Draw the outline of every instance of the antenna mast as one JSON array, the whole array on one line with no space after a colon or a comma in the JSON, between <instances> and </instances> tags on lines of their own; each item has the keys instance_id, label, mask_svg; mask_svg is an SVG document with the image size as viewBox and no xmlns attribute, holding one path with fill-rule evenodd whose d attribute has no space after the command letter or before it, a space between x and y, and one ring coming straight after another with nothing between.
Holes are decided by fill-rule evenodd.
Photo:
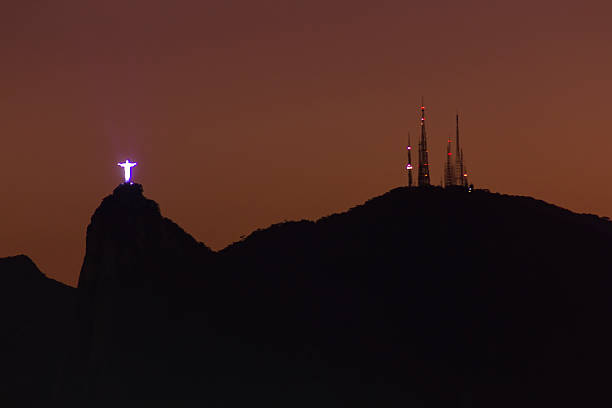
<instances>
[{"instance_id":1,"label":"antenna mast","mask_svg":"<svg viewBox=\"0 0 612 408\"><path fill-rule=\"evenodd\" d=\"M448 188L455 185L455 173L452 158L451 144L451 140L449 137L448 141L447 148L446 162L444 172L444 187Z\"/></svg>"},{"instance_id":2,"label":"antenna mast","mask_svg":"<svg viewBox=\"0 0 612 408\"><path fill-rule=\"evenodd\" d=\"M412 187L413 185L413 176L412 171L413 169L411 157L411 147L410 136L410 132L408 132L407 151L407 164L406 168L408 173L408 187Z\"/></svg>"},{"instance_id":3,"label":"antenna mast","mask_svg":"<svg viewBox=\"0 0 612 408\"><path fill-rule=\"evenodd\" d=\"M456 162L458 174L457 181L459 186L466 187L467 189L468 183L467 176L467 172L464 165L463 151L460 145L459 132L459 116L457 112L456 117Z\"/></svg>"},{"instance_id":4,"label":"antenna mast","mask_svg":"<svg viewBox=\"0 0 612 408\"><path fill-rule=\"evenodd\" d=\"M421 136L419 144L418 186L430 186L430 172L428 158L427 141L426 137L425 116L425 110L424 103L422 97L421 106L421 118L420 122L421 128Z\"/></svg>"}]
</instances>

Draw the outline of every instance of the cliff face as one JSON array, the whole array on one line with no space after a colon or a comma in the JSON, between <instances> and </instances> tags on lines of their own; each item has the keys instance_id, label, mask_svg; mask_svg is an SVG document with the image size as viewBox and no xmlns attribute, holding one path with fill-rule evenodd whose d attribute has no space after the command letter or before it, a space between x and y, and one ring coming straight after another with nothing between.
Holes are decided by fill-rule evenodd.
<instances>
[{"instance_id":1,"label":"cliff face","mask_svg":"<svg viewBox=\"0 0 612 408\"><path fill-rule=\"evenodd\" d=\"M173 222L161 216L159 205L143 196L141 186L137 184L120 184L111 195L105 198L93 215L87 230L86 253L78 284L80 337L80 360L87 382L81 385L92 398L113 395L117 400L139 393L166 377L169 355L165 352L174 340L173 326L183 318L191 296L190 288L212 271L207 267L214 255L208 247L196 241Z\"/></svg>"},{"instance_id":2,"label":"cliff face","mask_svg":"<svg viewBox=\"0 0 612 408\"><path fill-rule=\"evenodd\" d=\"M157 203L144 197L142 193L142 186L137 184L121 184L114 191L112 195L105 198L93 215L87 230L86 253L78 284L79 291L94 295L104 292L104 288L121 287L136 289L164 290L170 281L178 281L189 278L195 273L201 273L196 267L212 255L212 251L203 244L197 242L169 219L162 217Z\"/></svg>"}]
</instances>

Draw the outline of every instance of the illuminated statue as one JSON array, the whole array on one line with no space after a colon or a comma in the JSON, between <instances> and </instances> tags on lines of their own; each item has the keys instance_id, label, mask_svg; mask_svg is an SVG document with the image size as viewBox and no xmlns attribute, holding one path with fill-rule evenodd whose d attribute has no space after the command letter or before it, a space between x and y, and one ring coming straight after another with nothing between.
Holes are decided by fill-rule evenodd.
<instances>
[{"instance_id":1,"label":"illuminated statue","mask_svg":"<svg viewBox=\"0 0 612 408\"><path fill-rule=\"evenodd\" d=\"M118 166L120 166L124 168L125 179L125 183L129 182L129 181L131 177L131 167L135 166L138 163L132 163L128 161L130 160L127 160L123 163L118 163Z\"/></svg>"}]
</instances>

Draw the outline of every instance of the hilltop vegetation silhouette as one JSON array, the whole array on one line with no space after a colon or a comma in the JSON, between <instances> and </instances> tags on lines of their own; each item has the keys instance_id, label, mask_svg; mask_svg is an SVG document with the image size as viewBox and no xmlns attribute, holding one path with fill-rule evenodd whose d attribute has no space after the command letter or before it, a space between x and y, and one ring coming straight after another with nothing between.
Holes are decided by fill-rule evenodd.
<instances>
[{"instance_id":1,"label":"hilltop vegetation silhouette","mask_svg":"<svg viewBox=\"0 0 612 408\"><path fill-rule=\"evenodd\" d=\"M2 350L14 363L1 369L6 377L2 398L20 401L21 405L45 406L178 406L379 407L515 407L601 405L609 402L608 387L611 334L609 329L611 276L608 270L612 223L594 215L577 214L532 198L437 188L398 188L344 212L313 221L284 222L262 229L220 251L212 251L161 214L156 203L143 197L140 185L123 184L101 202L87 230L87 250L76 290L45 278L25 256L0 260L5 304L2 313L6 333L16 333L2 340Z\"/></svg>"}]
</instances>

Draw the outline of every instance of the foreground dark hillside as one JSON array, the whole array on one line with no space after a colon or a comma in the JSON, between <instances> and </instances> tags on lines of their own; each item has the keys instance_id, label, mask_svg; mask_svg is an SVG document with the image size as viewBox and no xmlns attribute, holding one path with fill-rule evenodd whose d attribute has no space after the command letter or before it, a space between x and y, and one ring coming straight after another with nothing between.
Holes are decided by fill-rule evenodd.
<instances>
[{"instance_id":1,"label":"foreground dark hillside","mask_svg":"<svg viewBox=\"0 0 612 408\"><path fill-rule=\"evenodd\" d=\"M53 406L220 406L337 407L349 406L486 407L603 405L612 399L607 393L612 341L608 320L612 309L608 294L612 286L608 264L612 222L590 215L580 215L530 198L475 192L398 188L348 211L318 220L282 223L257 232L215 254L160 214L157 204L145 198L139 185L121 185L96 211L87 232L87 250L77 292L76 323L67 329L59 327L72 351L49 400Z\"/></svg>"},{"instance_id":2,"label":"foreground dark hillside","mask_svg":"<svg viewBox=\"0 0 612 408\"><path fill-rule=\"evenodd\" d=\"M76 289L62 284L46 277L28 257L22 255L0 259L0 406L17 406L14 401L32 401L45 402L58 386L59 379L62 375L70 348L67 340L74 336L76 296Z\"/></svg>"},{"instance_id":3,"label":"foreground dark hillside","mask_svg":"<svg viewBox=\"0 0 612 408\"><path fill-rule=\"evenodd\" d=\"M323 361L334 361L353 372L364 394L371 388L373 403L382 395L398 394L390 399L397 402L408 389L426 402L446 406L463 401L467 405L502 406L568 404L604 398L608 378L610 333L607 322L611 310L608 260L612 235L612 223L591 215L579 215L534 199L487 193L399 188L345 212L313 222L283 223L258 232L220 252L232 270L243 300L258 306L248 309L244 323L274 331L281 320L285 334L295 331L290 341L282 338L276 348L307 341L322 345ZM262 336L262 344L272 341Z\"/></svg>"}]
</instances>

